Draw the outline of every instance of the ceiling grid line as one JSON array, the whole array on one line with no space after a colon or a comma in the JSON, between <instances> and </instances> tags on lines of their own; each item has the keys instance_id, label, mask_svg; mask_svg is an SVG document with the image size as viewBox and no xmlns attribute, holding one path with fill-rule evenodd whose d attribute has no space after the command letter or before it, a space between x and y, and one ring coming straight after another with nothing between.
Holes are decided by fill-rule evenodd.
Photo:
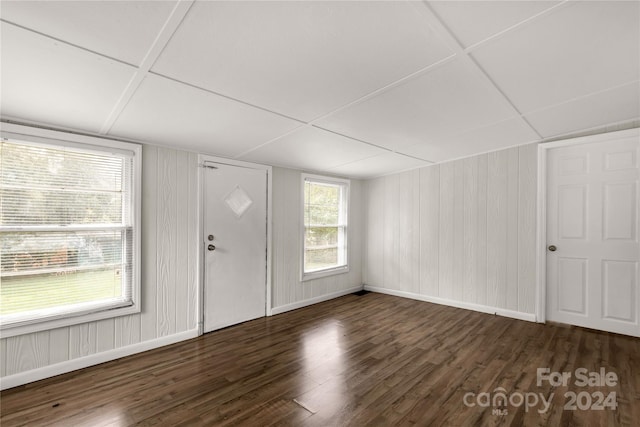
<instances>
[{"instance_id":1,"label":"ceiling grid line","mask_svg":"<svg viewBox=\"0 0 640 427\"><path fill-rule=\"evenodd\" d=\"M98 56L130 67L137 68L136 65L114 57L105 54L79 45L42 32L17 23L11 21L0 17L0 23L10 25L15 27L38 35L45 38L77 49Z\"/></svg>"},{"instance_id":2,"label":"ceiling grid line","mask_svg":"<svg viewBox=\"0 0 640 427\"><path fill-rule=\"evenodd\" d=\"M131 99L158 58L189 11L195 0L179 0L152 44L134 75L125 88L99 131L100 134L107 134L111 129L115 122Z\"/></svg>"},{"instance_id":3,"label":"ceiling grid line","mask_svg":"<svg viewBox=\"0 0 640 427\"><path fill-rule=\"evenodd\" d=\"M427 20L434 32L440 36L443 41L455 52L457 57L478 77L491 89L498 95L500 100L514 113L514 118L517 117L542 140L542 135L533 127L508 97L497 85L478 63L468 54L457 39L433 10L426 0L424 0L415 8L423 13L422 14Z\"/></svg>"},{"instance_id":4,"label":"ceiling grid line","mask_svg":"<svg viewBox=\"0 0 640 427\"><path fill-rule=\"evenodd\" d=\"M477 42L470 45L463 49L465 53L470 53L478 48L483 46L488 43L498 39L512 32L513 31L526 25L555 11L567 6L571 4L570 0L563 0L559 3L554 5L511 26Z\"/></svg>"},{"instance_id":5,"label":"ceiling grid line","mask_svg":"<svg viewBox=\"0 0 640 427\"><path fill-rule=\"evenodd\" d=\"M324 119L332 116L339 112L356 105L390 90L413 79L436 69L447 64L455 59L457 55L453 54L446 57L416 71L395 81L373 91L355 100L345 104L327 113L320 115L309 122L309 124L314 124Z\"/></svg>"},{"instance_id":6,"label":"ceiling grid line","mask_svg":"<svg viewBox=\"0 0 640 427\"><path fill-rule=\"evenodd\" d=\"M626 86L631 85L635 83L640 83L640 79L636 79L630 81L600 90L575 97L553 104L539 108L528 111L522 115L529 115L548 110L576 101L581 100L597 95L625 87Z\"/></svg>"},{"instance_id":7,"label":"ceiling grid line","mask_svg":"<svg viewBox=\"0 0 640 427\"><path fill-rule=\"evenodd\" d=\"M317 125L315 123L332 116L346 109L354 106L383 93L388 91L417 77L423 74L445 65L455 59L456 55L450 55L397 80L373 91L357 99L347 103L329 112L316 117L308 122L304 122L304 126L297 128L246 151L236 156L236 158L239 158L304 128L313 127L339 135L343 137L367 144L391 152L396 152L388 148L377 145L373 143L335 132Z\"/></svg>"},{"instance_id":8,"label":"ceiling grid line","mask_svg":"<svg viewBox=\"0 0 640 427\"><path fill-rule=\"evenodd\" d=\"M153 71L149 71L148 74L172 81L176 83L190 87L234 102L272 114L276 115L283 118L297 122L303 125L307 125L308 122L284 114L240 99L232 97L216 91L172 77Z\"/></svg>"}]
</instances>

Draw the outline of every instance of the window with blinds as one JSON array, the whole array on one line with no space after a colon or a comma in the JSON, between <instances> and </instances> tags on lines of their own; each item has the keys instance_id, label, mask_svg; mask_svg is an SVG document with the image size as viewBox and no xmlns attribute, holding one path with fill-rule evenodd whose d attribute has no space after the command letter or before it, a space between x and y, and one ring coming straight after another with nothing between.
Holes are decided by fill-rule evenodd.
<instances>
[{"instance_id":1,"label":"window with blinds","mask_svg":"<svg viewBox=\"0 0 640 427\"><path fill-rule=\"evenodd\" d=\"M304 226L303 239L302 281L332 274L342 273L348 271L347 242L348 206L349 181L340 179L303 174L303 222Z\"/></svg>"},{"instance_id":2,"label":"window with blinds","mask_svg":"<svg viewBox=\"0 0 640 427\"><path fill-rule=\"evenodd\" d=\"M133 306L137 279L136 262L137 204L134 199L135 152L75 144L33 143L4 138L0 143L0 228L1 236L0 269L0 318L2 329L111 310L114 316L119 308Z\"/></svg>"}]
</instances>

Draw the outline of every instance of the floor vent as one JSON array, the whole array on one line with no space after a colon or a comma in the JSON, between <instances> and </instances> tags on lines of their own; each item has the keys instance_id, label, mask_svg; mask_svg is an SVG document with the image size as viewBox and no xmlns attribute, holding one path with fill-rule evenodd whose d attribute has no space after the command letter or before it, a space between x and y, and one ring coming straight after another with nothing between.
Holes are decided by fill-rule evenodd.
<instances>
[{"instance_id":1,"label":"floor vent","mask_svg":"<svg viewBox=\"0 0 640 427\"><path fill-rule=\"evenodd\" d=\"M366 290L365 290L362 290L358 291L352 294L358 296L362 296L367 294L371 292Z\"/></svg>"}]
</instances>

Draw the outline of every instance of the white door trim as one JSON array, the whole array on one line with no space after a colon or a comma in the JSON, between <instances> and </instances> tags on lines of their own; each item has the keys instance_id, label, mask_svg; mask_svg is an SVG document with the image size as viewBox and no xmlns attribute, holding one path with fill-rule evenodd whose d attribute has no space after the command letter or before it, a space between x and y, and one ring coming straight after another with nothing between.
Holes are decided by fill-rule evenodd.
<instances>
[{"instance_id":1,"label":"white door trim","mask_svg":"<svg viewBox=\"0 0 640 427\"><path fill-rule=\"evenodd\" d=\"M266 275L266 316L272 316L272 300L271 296L272 290L271 280L272 274L272 168L271 166L202 154L198 154L198 225L198 235L200 240L203 236L204 224L204 181L203 171L205 162L209 162L220 163L229 165L261 170L265 170L267 175L267 222ZM204 264L204 246L199 239L198 252L198 264L199 280L198 289L199 301L197 305L198 331L201 336L204 332Z\"/></svg>"},{"instance_id":2,"label":"white door trim","mask_svg":"<svg viewBox=\"0 0 640 427\"><path fill-rule=\"evenodd\" d=\"M538 203L537 224L537 276L536 280L537 284L536 295L536 322L545 323L546 319L546 290L547 286L546 279L547 268L546 263L547 250L546 246L547 234L547 208L546 204L547 196L547 178L546 180L548 150L555 148L583 144L608 141L627 138L635 136L640 137L640 128L631 129L575 138L538 144L538 195L537 199Z\"/></svg>"}]
</instances>

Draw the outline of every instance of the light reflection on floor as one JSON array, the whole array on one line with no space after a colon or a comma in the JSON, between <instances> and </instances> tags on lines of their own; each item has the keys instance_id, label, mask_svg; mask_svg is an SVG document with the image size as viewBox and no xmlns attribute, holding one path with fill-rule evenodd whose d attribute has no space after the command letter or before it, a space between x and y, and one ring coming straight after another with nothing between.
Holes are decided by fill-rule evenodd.
<instances>
[{"instance_id":1,"label":"light reflection on floor","mask_svg":"<svg viewBox=\"0 0 640 427\"><path fill-rule=\"evenodd\" d=\"M302 336L303 360L304 380L316 382L317 386L296 398L312 410L317 411L317 416L322 416L323 413L334 413L350 403L350 395L343 373L348 367L348 358L344 349L344 328L339 322L329 321Z\"/></svg>"}]
</instances>

